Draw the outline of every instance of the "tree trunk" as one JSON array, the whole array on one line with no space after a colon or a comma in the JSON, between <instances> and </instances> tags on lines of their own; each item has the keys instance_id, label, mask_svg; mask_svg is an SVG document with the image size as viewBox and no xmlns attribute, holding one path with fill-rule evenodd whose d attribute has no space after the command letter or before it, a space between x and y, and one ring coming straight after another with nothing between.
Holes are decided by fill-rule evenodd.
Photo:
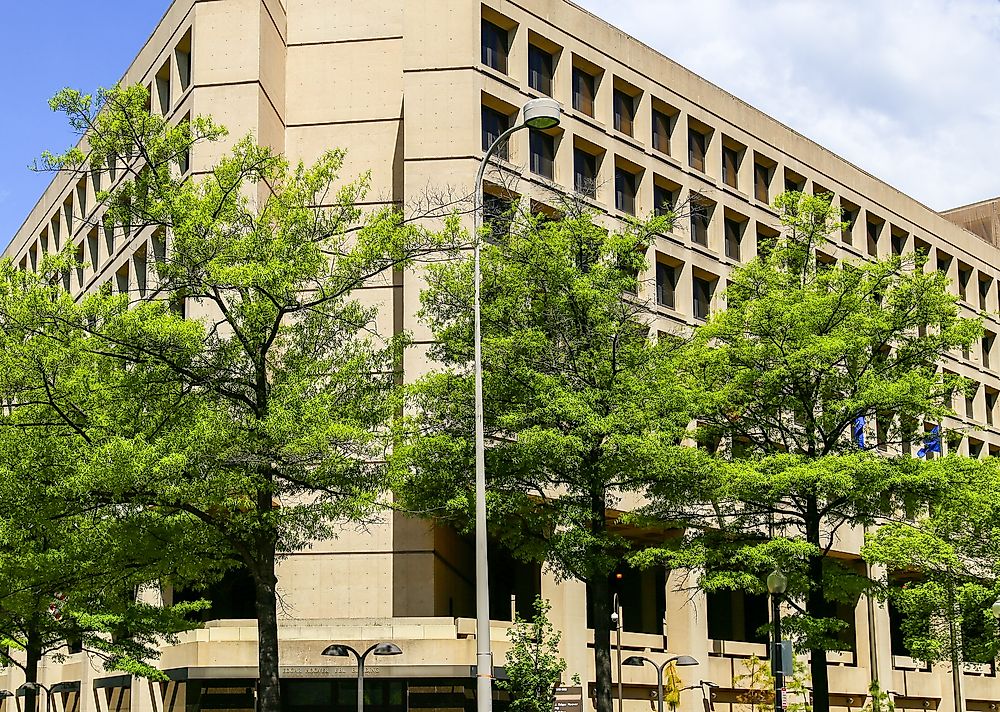
<instances>
[{"instance_id":1,"label":"tree trunk","mask_svg":"<svg viewBox=\"0 0 1000 712\"><path fill-rule=\"evenodd\" d=\"M258 636L258 699L257 712L281 712L279 665L279 657L275 563L275 545L271 542L262 544L258 553L258 560L253 570L255 587Z\"/></svg>"},{"instance_id":2,"label":"tree trunk","mask_svg":"<svg viewBox=\"0 0 1000 712\"><path fill-rule=\"evenodd\" d=\"M595 651L595 664L597 699L597 712L613 712L612 693L611 630L611 615L610 588L608 578L597 574L588 584L591 596Z\"/></svg>"},{"instance_id":3,"label":"tree trunk","mask_svg":"<svg viewBox=\"0 0 1000 712\"><path fill-rule=\"evenodd\" d=\"M36 626L30 626L28 631L25 648L26 658L25 669L25 682L38 682L38 667L42 656L41 651L41 636ZM45 693L37 690L25 688L24 703L23 709L27 712L35 712L39 710L38 699Z\"/></svg>"},{"instance_id":4,"label":"tree trunk","mask_svg":"<svg viewBox=\"0 0 1000 712\"><path fill-rule=\"evenodd\" d=\"M590 589L594 635L595 672L597 712L613 712L612 697L611 632L611 601L609 571L591 570L588 585ZM598 541L604 539L606 526L606 499L603 492L592 495L591 504L591 532Z\"/></svg>"},{"instance_id":5,"label":"tree trunk","mask_svg":"<svg viewBox=\"0 0 1000 712\"><path fill-rule=\"evenodd\" d=\"M828 610L823 579L823 555L817 554L810 558L808 566L809 589L806 601L806 612L811 618L828 618ZM810 649L810 669L813 691L813 712L829 712L829 686L827 662L825 649ZM807 501L806 536L808 542L820 549L820 517L818 511L818 503L815 497L810 496Z\"/></svg>"}]
</instances>

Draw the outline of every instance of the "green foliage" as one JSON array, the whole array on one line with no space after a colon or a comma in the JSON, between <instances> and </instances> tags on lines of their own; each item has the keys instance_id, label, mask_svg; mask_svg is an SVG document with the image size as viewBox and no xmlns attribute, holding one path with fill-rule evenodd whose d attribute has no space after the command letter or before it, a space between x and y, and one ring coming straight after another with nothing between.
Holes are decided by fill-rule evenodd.
<instances>
[{"instance_id":1,"label":"green foliage","mask_svg":"<svg viewBox=\"0 0 1000 712\"><path fill-rule=\"evenodd\" d=\"M539 596L534 602L535 615L529 620L516 616L514 623L507 633L511 646L506 655L506 666L507 679L498 681L496 686L509 692L511 699L510 709L514 712L553 712L555 701L554 689L560 683L567 666L559 651L561 636L547 618L552 604Z\"/></svg>"},{"instance_id":2,"label":"green foliage","mask_svg":"<svg viewBox=\"0 0 1000 712\"><path fill-rule=\"evenodd\" d=\"M837 635L846 625L836 617L835 604L855 605L860 595L882 588L862 570L827 557L842 528L876 525L913 516L946 494L954 479L946 468L930 467L922 461L859 449L850 437L856 417L880 421L877 445L901 447L924 437L924 422L936 423L951 412L952 395L966 387L963 379L938 373L938 364L949 351L970 346L981 334L980 320L963 318L942 274L924 271L922 258L900 257L861 263L823 264L816 252L843 227L828 197L785 192L775 202L785 230L770 251L731 273L726 309L715 313L680 353L679 372L691 396L702 439L722 438L716 459L699 465L700 480L667 478L649 487L651 518L687 527L685 538L668 548L644 553L644 560L706 571L702 586L762 592L766 573L778 566L789 575L788 599L796 611L787 620L788 631L803 647L816 651L844 647ZM826 669L822 655L814 654L812 675L818 701L826 698Z\"/></svg>"},{"instance_id":3,"label":"green foliage","mask_svg":"<svg viewBox=\"0 0 1000 712\"><path fill-rule=\"evenodd\" d=\"M877 680L873 680L870 685L868 698L861 712L895 712L895 706L892 700L891 694L883 689Z\"/></svg>"},{"instance_id":4,"label":"green foliage","mask_svg":"<svg viewBox=\"0 0 1000 712\"><path fill-rule=\"evenodd\" d=\"M584 581L591 588L597 639L599 707L610 705L609 610L608 578L632 545L608 513L629 494L640 492L651 478L667 475L672 452L684 456L678 445L688 419L672 367L673 340L651 341L649 331L650 306L634 296L654 231L664 228L664 218L627 224L618 232L606 230L590 213L570 208L559 220L515 214L510 232L482 247L482 317L488 510L495 534L519 557L547 562L559 575ZM414 473L400 490L400 502L411 510L429 513L462 529L473 522L473 263L468 257L429 267L422 314L436 339L430 353L442 366L418 382L411 391L412 435L396 454Z\"/></svg>"},{"instance_id":5,"label":"green foliage","mask_svg":"<svg viewBox=\"0 0 1000 712\"><path fill-rule=\"evenodd\" d=\"M744 712L771 712L774 708L774 695L775 679L771 669L771 661L753 655L742 661L743 671L733 673L732 687L742 691L737 694L737 706ZM811 712L809 675L805 664L795 659L793 675L785 678L785 685L788 695L787 712Z\"/></svg>"},{"instance_id":6,"label":"green foliage","mask_svg":"<svg viewBox=\"0 0 1000 712\"><path fill-rule=\"evenodd\" d=\"M118 86L92 96L64 89L51 102L83 139L80 148L41 157L40 168L71 173L94 172L102 176L96 209L104 229L120 240L154 238L147 256L154 275L143 290L117 295L108 285L75 301L63 292L76 261L69 251L43 264L44 283L24 294L11 273L2 321L19 327L22 338L0 356L0 375L15 402L7 426L39 431L58 447L72 441L71 466L45 475L55 497L103 517L118 517L163 536L161 577L178 583L207 581L235 563L244 564L254 579L257 599L262 710L279 709L275 562L280 556L336 534L345 523L375 520L385 505L393 473L386 463L390 423L397 413L396 384L406 337L378 333L375 309L353 295L359 287L391 287L393 272L442 247L455 233L453 220L436 234L410 223L393 206L362 212L369 177L342 181L343 151L328 151L310 165L295 163L246 137L196 177L188 173L200 145L226 136L208 117L174 125L149 112L145 88ZM136 640L147 642L138 612L80 608L73 620L134 631ZM117 665L140 669L117 640L102 652Z\"/></svg>"}]
</instances>

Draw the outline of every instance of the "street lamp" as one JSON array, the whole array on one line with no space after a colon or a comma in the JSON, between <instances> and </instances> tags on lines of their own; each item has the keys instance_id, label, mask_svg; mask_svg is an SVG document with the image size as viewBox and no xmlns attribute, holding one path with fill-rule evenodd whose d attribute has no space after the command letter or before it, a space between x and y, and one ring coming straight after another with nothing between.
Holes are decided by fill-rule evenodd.
<instances>
[{"instance_id":1,"label":"street lamp","mask_svg":"<svg viewBox=\"0 0 1000 712\"><path fill-rule=\"evenodd\" d=\"M26 691L30 690L36 692L40 689L46 693L45 700L45 706L46 712L50 712L51 708L51 690L43 684L38 682L25 682L20 686L19 691ZM34 711L28 710L28 712L32 712Z\"/></svg>"},{"instance_id":2,"label":"street lamp","mask_svg":"<svg viewBox=\"0 0 1000 712\"><path fill-rule=\"evenodd\" d=\"M489 160L499 147L515 132L525 128L549 129L559 125L561 116L561 105L550 97L529 100L522 108L522 121L498 136L481 160L475 183L474 236L474 336L475 428L476 580L477 702L477 712L492 712L492 661L490 631L487 544L486 498L483 389L482 382L481 293L480 234L483 220L484 198L483 180Z\"/></svg>"},{"instance_id":3,"label":"street lamp","mask_svg":"<svg viewBox=\"0 0 1000 712\"><path fill-rule=\"evenodd\" d=\"M995 619L1000 620L1000 597L991 605L991 612Z\"/></svg>"},{"instance_id":4,"label":"street lamp","mask_svg":"<svg viewBox=\"0 0 1000 712\"><path fill-rule=\"evenodd\" d=\"M611 615L611 620L616 630L617 673L618 677L618 711L622 712L623 706L622 658L621 655L621 639L622 625L620 604L618 592L613 595L613 611Z\"/></svg>"},{"instance_id":5,"label":"street lamp","mask_svg":"<svg viewBox=\"0 0 1000 712\"><path fill-rule=\"evenodd\" d=\"M784 706L783 692L784 688L784 673L781 656L782 652L781 639L780 606L780 598L787 589L788 579L781 571L776 569L767 576L766 585L771 596L773 629L772 660L772 670L774 677L774 712L783 712Z\"/></svg>"},{"instance_id":6,"label":"street lamp","mask_svg":"<svg viewBox=\"0 0 1000 712\"><path fill-rule=\"evenodd\" d=\"M334 657L347 657L350 653L356 658L358 670L357 677L357 712L363 712L364 706L364 666L366 658L370 653L379 656L398 655L402 654L402 650L393 643L376 643L368 648L364 653L358 653L353 647L343 644L332 644L322 651L322 655Z\"/></svg>"},{"instance_id":7,"label":"street lamp","mask_svg":"<svg viewBox=\"0 0 1000 712\"><path fill-rule=\"evenodd\" d=\"M692 666L700 664L698 660L688 655L676 655L669 658L658 666L654 661L642 656L631 656L623 662L624 665L641 667L646 663L652 665L657 672L657 690L658 712L664 712L663 674L667 665L674 662L679 666Z\"/></svg>"}]
</instances>

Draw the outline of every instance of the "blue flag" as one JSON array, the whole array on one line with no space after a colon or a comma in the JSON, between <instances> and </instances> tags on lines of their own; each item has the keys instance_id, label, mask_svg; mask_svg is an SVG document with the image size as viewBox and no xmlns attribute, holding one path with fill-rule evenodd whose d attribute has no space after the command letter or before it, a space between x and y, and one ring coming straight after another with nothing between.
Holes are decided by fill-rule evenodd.
<instances>
[{"instance_id":1,"label":"blue flag","mask_svg":"<svg viewBox=\"0 0 1000 712\"><path fill-rule=\"evenodd\" d=\"M866 419L864 415L860 415L855 418L852 429L852 439L859 449L865 449L865 438L864 431Z\"/></svg>"},{"instance_id":2,"label":"blue flag","mask_svg":"<svg viewBox=\"0 0 1000 712\"><path fill-rule=\"evenodd\" d=\"M916 456L921 459L930 453L936 452L940 454L942 452L941 447L940 426L936 425L927 435L924 440L924 445L918 451Z\"/></svg>"}]
</instances>

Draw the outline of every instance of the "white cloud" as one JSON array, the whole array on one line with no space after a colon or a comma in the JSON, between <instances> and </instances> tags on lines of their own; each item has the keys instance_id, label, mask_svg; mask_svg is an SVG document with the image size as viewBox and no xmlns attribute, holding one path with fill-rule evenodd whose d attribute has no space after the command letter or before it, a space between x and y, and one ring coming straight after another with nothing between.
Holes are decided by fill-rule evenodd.
<instances>
[{"instance_id":1,"label":"white cloud","mask_svg":"<svg viewBox=\"0 0 1000 712\"><path fill-rule=\"evenodd\" d=\"M576 0L579 4L723 88L933 208L944 209L999 195L1000 185L996 164L1000 155L1000 94L996 75L1000 67L1000 3L996 0L891 0L824 3L795 0Z\"/></svg>"}]
</instances>

